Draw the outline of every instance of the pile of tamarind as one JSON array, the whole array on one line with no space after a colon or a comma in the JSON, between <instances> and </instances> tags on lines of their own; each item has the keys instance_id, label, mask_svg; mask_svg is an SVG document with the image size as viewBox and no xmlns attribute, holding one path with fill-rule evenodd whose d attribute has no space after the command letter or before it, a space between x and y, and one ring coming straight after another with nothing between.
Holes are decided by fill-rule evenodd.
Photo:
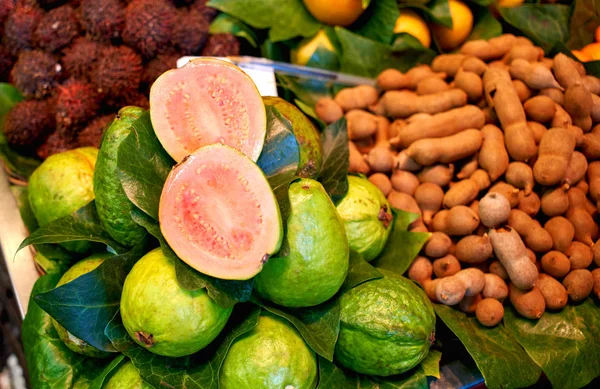
<instances>
[{"instance_id":1,"label":"pile of tamarind","mask_svg":"<svg viewBox=\"0 0 600 389\"><path fill-rule=\"evenodd\" d=\"M600 193L600 79L586 74L582 64L561 53L550 59L527 38L507 34L487 40L468 41L458 53L438 55L430 65L418 65L405 73L389 68L379 74L376 87L364 85L343 89L333 98L321 98L314 109L322 121L330 123L346 116L349 137L349 172L363 174L384 193L394 208L416 213L420 216L410 227L410 231L433 232L408 271L408 277L419 283L433 301L452 306L475 316L483 326L494 326L502 320L504 313L503 301L508 299L520 315L532 319L539 319L546 310L559 311L570 301L577 304L593 292L600 299L600 245L597 219Z\"/></svg>"}]
</instances>

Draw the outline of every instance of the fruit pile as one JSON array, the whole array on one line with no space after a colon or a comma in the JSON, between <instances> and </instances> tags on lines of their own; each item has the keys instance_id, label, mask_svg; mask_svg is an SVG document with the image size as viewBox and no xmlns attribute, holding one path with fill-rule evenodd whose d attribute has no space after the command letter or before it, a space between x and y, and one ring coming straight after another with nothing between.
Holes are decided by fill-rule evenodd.
<instances>
[{"instance_id":1,"label":"fruit pile","mask_svg":"<svg viewBox=\"0 0 600 389\"><path fill-rule=\"evenodd\" d=\"M439 55L429 64L412 68L404 74L394 69L385 70L377 78L377 88L364 85L342 90L333 98L322 98L315 106L316 115L328 124L345 116L349 128L350 172L364 174L384 193L393 208L416 213L421 217L410 225L410 231L432 232L431 237L409 270L408 276L422 285L431 300L473 313L484 326L496 326L504 315L503 300L508 297L518 313L527 318L538 320L546 310L560 310L570 301L578 304L593 292L600 298L600 247L596 220L600 195L600 79L586 74L581 64L563 54L545 58L544 51L526 38L506 34L486 41L476 40L465 43L459 53Z\"/></svg>"},{"instance_id":2,"label":"fruit pile","mask_svg":"<svg viewBox=\"0 0 600 389\"><path fill-rule=\"evenodd\" d=\"M148 88L161 73L176 66L177 59L184 55L200 55L219 56L239 54L239 44L234 36L227 34L208 35L209 26L217 11L206 6L206 0L187 1L153 0L95 0L67 1L3 0L0 3L0 82L8 81L17 87L27 100L17 105L7 119L5 133L8 143L17 151L44 159L55 153L77 147L99 146L103 131L111 122L118 109L129 104L148 108Z\"/></svg>"},{"instance_id":3,"label":"fruit pile","mask_svg":"<svg viewBox=\"0 0 600 389\"><path fill-rule=\"evenodd\" d=\"M39 226L24 243L61 243L50 251L43 245L36 245L40 265L58 257L57 251L84 258L65 271L56 284L50 281L56 267L38 281L24 326L34 328L34 334L23 329L31 376L38 381L36 358L46 358L33 350L46 349L42 332L51 336L54 330L75 359L116 357L119 350L133 362L119 356L102 371L84 372L72 377L75 387L88 380L103 388L158 387L178 380L171 368L192 376L207 360L218 388L316 388L319 381L318 354L350 370L366 375L393 376L412 370L426 358L433 340L436 321L432 303L416 284L394 272L374 268L350 250L358 251L370 262L383 252L395 222L391 206L381 191L367 179L341 173L349 188L336 206L322 183L323 153L318 130L296 107L276 97L261 97L251 79L237 67L217 59L200 59L160 75L150 90L151 111L132 106L123 107L105 132L100 149L85 146L48 157L31 175L27 194L31 210ZM328 311L329 324L307 335L290 316ZM268 173L288 156L295 153L297 160L287 179ZM337 334L326 343L327 352L313 344L326 328ZM177 357L190 357L182 368ZM239 324L240 313L253 311ZM233 295L253 292L232 302ZM102 299L113 293L111 305ZM321 319L312 316L305 326ZM166 377L156 372L169 370ZM45 290L36 290L47 281Z\"/></svg>"}]
</instances>

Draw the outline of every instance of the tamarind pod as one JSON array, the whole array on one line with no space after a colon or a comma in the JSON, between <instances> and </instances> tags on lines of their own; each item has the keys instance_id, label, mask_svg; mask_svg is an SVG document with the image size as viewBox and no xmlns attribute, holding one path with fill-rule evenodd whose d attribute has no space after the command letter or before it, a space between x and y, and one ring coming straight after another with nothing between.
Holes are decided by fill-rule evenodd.
<instances>
[{"instance_id":1,"label":"tamarind pod","mask_svg":"<svg viewBox=\"0 0 600 389\"><path fill-rule=\"evenodd\" d=\"M592 119L590 115L593 107L592 95L588 92L582 84L575 84L568 87L564 95L565 101L564 107L571 117L574 125L580 127L584 132L588 132L592 126Z\"/></svg>"},{"instance_id":2,"label":"tamarind pod","mask_svg":"<svg viewBox=\"0 0 600 389\"><path fill-rule=\"evenodd\" d=\"M494 181L504 174L508 168L509 164L509 157L505 147L504 135L498 127L494 125L489 124L484 126L481 130L483 136L483 140L478 160L481 167L488 172L491 181Z\"/></svg>"},{"instance_id":3,"label":"tamarind pod","mask_svg":"<svg viewBox=\"0 0 600 389\"><path fill-rule=\"evenodd\" d=\"M324 97L319 99L316 103L315 108L315 112L318 118L327 124L332 123L342 118L344 113L341 107L332 99L328 97Z\"/></svg>"},{"instance_id":4,"label":"tamarind pod","mask_svg":"<svg viewBox=\"0 0 600 389\"><path fill-rule=\"evenodd\" d=\"M472 264L481 263L488 260L492 255L493 250L488 235L481 236L473 235L468 235L460 240L456 245L455 257L460 261Z\"/></svg>"},{"instance_id":5,"label":"tamarind pod","mask_svg":"<svg viewBox=\"0 0 600 389\"><path fill-rule=\"evenodd\" d=\"M483 93L483 85L481 77L477 74L469 71L459 70L455 77L454 82L455 87L460 89L465 92L467 96L469 101L473 102L477 101L482 97Z\"/></svg>"},{"instance_id":6,"label":"tamarind pod","mask_svg":"<svg viewBox=\"0 0 600 389\"><path fill-rule=\"evenodd\" d=\"M545 223L544 228L551 235L553 243L553 248L558 251L564 253L568 250L574 237L575 231L573 225L565 218L561 216L557 216L550 219Z\"/></svg>"},{"instance_id":7,"label":"tamarind pod","mask_svg":"<svg viewBox=\"0 0 600 389\"><path fill-rule=\"evenodd\" d=\"M562 87L567 88L570 86L577 84L583 84L582 78L579 72L578 66L576 61L570 58L562 53L558 53L554 58L553 67L553 71L556 79Z\"/></svg>"},{"instance_id":8,"label":"tamarind pod","mask_svg":"<svg viewBox=\"0 0 600 389\"><path fill-rule=\"evenodd\" d=\"M422 166L407 154L406 150L403 150L396 155L394 169L404 170L413 172L421 170Z\"/></svg>"},{"instance_id":9,"label":"tamarind pod","mask_svg":"<svg viewBox=\"0 0 600 389\"><path fill-rule=\"evenodd\" d=\"M520 315L529 319L539 319L544 313L546 306L544 297L537 287L535 287L527 291L522 290L511 283L509 286L509 297L512 304Z\"/></svg>"},{"instance_id":10,"label":"tamarind pod","mask_svg":"<svg viewBox=\"0 0 600 389\"><path fill-rule=\"evenodd\" d=\"M394 170L392 174L390 179L393 189L400 192L406 193L412 196L414 195L416 189L420 184L417 176L412 173L408 171L402 170Z\"/></svg>"},{"instance_id":11,"label":"tamarind pod","mask_svg":"<svg viewBox=\"0 0 600 389\"><path fill-rule=\"evenodd\" d=\"M452 246L452 242L449 236L442 232L433 232L423 247L423 251L426 256L432 258L437 258L445 256L449 253L450 247Z\"/></svg>"},{"instance_id":12,"label":"tamarind pod","mask_svg":"<svg viewBox=\"0 0 600 389\"><path fill-rule=\"evenodd\" d=\"M490 66L485 72L482 79L485 98L489 106L492 107L494 106L494 102L492 97L496 90L498 85L502 84L506 86L512 85L512 81L510 75L508 71L504 69Z\"/></svg>"},{"instance_id":13,"label":"tamarind pod","mask_svg":"<svg viewBox=\"0 0 600 389\"><path fill-rule=\"evenodd\" d=\"M582 80L584 85L589 92L593 94L598 95L600 94L600 79L594 76L590 75L586 75Z\"/></svg>"},{"instance_id":14,"label":"tamarind pod","mask_svg":"<svg viewBox=\"0 0 600 389\"><path fill-rule=\"evenodd\" d=\"M370 170L369 166L357 148L355 144L351 141L349 141L349 172L354 173L368 174L369 170Z\"/></svg>"},{"instance_id":15,"label":"tamarind pod","mask_svg":"<svg viewBox=\"0 0 600 389\"><path fill-rule=\"evenodd\" d=\"M584 300L591 292L594 286L594 278L591 272L586 269L574 269L563 280L563 285L566 289L570 299L574 302L578 302Z\"/></svg>"},{"instance_id":16,"label":"tamarind pod","mask_svg":"<svg viewBox=\"0 0 600 389\"><path fill-rule=\"evenodd\" d=\"M432 183L421 183L416 189L414 193L414 197L423 214L423 220L426 225L429 225L432 219L433 215L441 209L444 196L444 193L441 187Z\"/></svg>"},{"instance_id":17,"label":"tamarind pod","mask_svg":"<svg viewBox=\"0 0 600 389\"><path fill-rule=\"evenodd\" d=\"M346 115L347 125L349 138L352 140L361 139L374 135L377 130L377 116L374 115L366 111L359 109L353 109L345 113Z\"/></svg>"},{"instance_id":18,"label":"tamarind pod","mask_svg":"<svg viewBox=\"0 0 600 389\"><path fill-rule=\"evenodd\" d=\"M544 88L539 91L538 95L550 97L555 103L561 106L564 104L564 95L562 91L560 89L556 88Z\"/></svg>"},{"instance_id":19,"label":"tamarind pod","mask_svg":"<svg viewBox=\"0 0 600 389\"><path fill-rule=\"evenodd\" d=\"M544 123L549 122L552 120L556 112L555 102L548 96L540 96L538 95L527 100L523 105L526 113L527 117L536 122Z\"/></svg>"},{"instance_id":20,"label":"tamarind pod","mask_svg":"<svg viewBox=\"0 0 600 389\"><path fill-rule=\"evenodd\" d=\"M595 161L590 163L589 162L587 173L587 181L589 185L589 193L591 197L595 204L598 204L600 199L600 161Z\"/></svg>"},{"instance_id":21,"label":"tamarind pod","mask_svg":"<svg viewBox=\"0 0 600 389\"><path fill-rule=\"evenodd\" d=\"M460 170L456 175L457 178L462 180L463 179L469 178L478 168L478 154L475 154L471 159L462 166Z\"/></svg>"},{"instance_id":22,"label":"tamarind pod","mask_svg":"<svg viewBox=\"0 0 600 389\"><path fill-rule=\"evenodd\" d=\"M581 242L577 241L573 241L569 247L566 253L568 257L571 264L570 269L585 269L589 267L592 263L593 259L593 251L591 247Z\"/></svg>"},{"instance_id":23,"label":"tamarind pod","mask_svg":"<svg viewBox=\"0 0 600 389\"><path fill-rule=\"evenodd\" d=\"M584 135L584 139L582 147L582 151L588 160L595 160L600 158L600 125L596 125L591 132Z\"/></svg>"},{"instance_id":24,"label":"tamarind pod","mask_svg":"<svg viewBox=\"0 0 600 389\"><path fill-rule=\"evenodd\" d=\"M502 195L508 199L512 209L519 205L519 190L513 186L505 182L501 181L497 181L488 191L488 193L498 193Z\"/></svg>"},{"instance_id":25,"label":"tamarind pod","mask_svg":"<svg viewBox=\"0 0 600 389\"><path fill-rule=\"evenodd\" d=\"M461 266L459 262L454 255L448 254L440 258L437 258L433 263L433 272L437 278L442 278L451 276L455 274L461 270Z\"/></svg>"},{"instance_id":26,"label":"tamarind pod","mask_svg":"<svg viewBox=\"0 0 600 389\"><path fill-rule=\"evenodd\" d=\"M600 122L600 96L594 94L590 94L592 98L592 105L590 113L590 117L591 117L593 123L597 123Z\"/></svg>"},{"instance_id":27,"label":"tamarind pod","mask_svg":"<svg viewBox=\"0 0 600 389\"><path fill-rule=\"evenodd\" d=\"M575 239L590 246L594 245L594 241L598 236L598 225L594 221L590 214L586 212L584 208L573 208L567 214L567 218L574 228L575 232Z\"/></svg>"},{"instance_id":28,"label":"tamarind pod","mask_svg":"<svg viewBox=\"0 0 600 389\"><path fill-rule=\"evenodd\" d=\"M390 68L382 71L377 77L376 81L379 88L385 91L390 90L394 90L408 88L411 83L410 79L411 78L396 69Z\"/></svg>"},{"instance_id":29,"label":"tamarind pod","mask_svg":"<svg viewBox=\"0 0 600 389\"><path fill-rule=\"evenodd\" d=\"M539 123L535 121L529 121L528 120L527 125L531 132L534 138L535 142L535 143L539 145L543 136L547 130L547 129L544 125Z\"/></svg>"},{"instance_id":30,"label":"tamarind pod","mask_svg":"<svg viewBox=\"0 0 600 389\"><path fill-rule=\"evenodd\" d=\"M459 205L447 210L441 210L434 215L431 225L433 231L438 231L443 232L448 235L454 236L469 235L478 227L480 219L475 212L467 206Z\"/></svg>"},{"instance_id":31,"label":"tamarind pod","mask_svg":"<svg viewBox=\"0 0 600 389\"><path fill-rule=\"evenodd\" d=\"M561 85L557 82L552 73L553 72L542 65L535 63L531 63L524 59L519 58L512 61L509 70L511 77L521 80L529 87L533 89L557 88L562 89Z\"/></svg>"},{"instance_id":32,"label":"tamarind pod","mask_svg":"<svg viewBox=\"0 0 600 389\"><path fill-rule=\"evenodd\" d=\"M446 305L455 305L459 303L464 296L466 291L466 287L461 279L454 276L449 276L451 277L447 277L436 279L437 282L434 285L434 292L436 301Z\"/></svg>"},{"instance_id":33,"label":"tamarind pod","mask_svg":"<svg viewBox=\"0 0 600 389\"><path fill-rule=\"evenodd\" d=\"M523 103L529 99L530 99L533 93L531 89L522 81L517 79L513 79L512 81L513 87L517 93L518 96L521 103Z\"/></svg>"},{"instance_id":34,"label":"tamarind pod","mask_svg":"<svg viewBox=\"0 0 600 389\"><path fill-rule=\"evenodd\" d=\"M471 105L467 105L462 107L452 109L448 111L435 114L430 118L419 120L409 124L399 129L396 139L391 140L392 144L401 148L407 148L414 142L421 139L446 137L471 128L480 128L484 125L485 117L482 111L478 107Z\"/></svg>"},{"instance_id":35,"label":"tamarind pod","mask_svg":"<svg viewBox=\"0 0 600 389\"><path fill-rule=\"evenodd\" d=\"M447 165L441 164L430 166L424 167L417 175L417 177L422 184L428 182L433 183L441 187L447 186L451 181L454 174L454 165L452 164Z\"/></svg>"},{"instance_id":36,"label":"tamarind pod","mask_svg":"<svg viewBox=\"0 0 600 389\"><path fill-rule=\"evenodd\" d=\"M379 93L373 86L365 85L359 85L359 86L343 89L336 94L334 100L345 112L353 109L365 109L370 105L375 104L379 97Z\"/></svg>"},{"instance_id":37,"label":"tamarind pod","mask_svg":"<svg viewBox=\"0 0 600 389\"><path fill-rule=\"evenodd\" d=\"M482 60L474 56L467 56L463 61L461 66L463 70L475 73L476 74L481 77L485 71L489 66Z\"/></svg>"},{"instance_id":38,"label":"tamarind pod","mask_svg":"<svg viewBox=\"0 0 600 389\"><path fill-rule=\"evenodd\" d=\"M507 223L516 230L523 239L527 247L531 249L535 252L546 252L552 248L553 243L552 238L548 231L544 230L537 220L533 219L523 211L516 209L512 209Z\"/></svg>"},{"instance_id":39,"label":"tamarind pod","mask_svg":"<svg viewBox=\"0 0 600 389\"><path fill-rule=\"evenodd\" d=\"M524 212L530 216L535 217L538 213L541 207L541 199L537 193L533 192L526 196L523 190L518 193L519 199L518 209Z\"/></svg>"},{"instance_id":40,"label":"tamarind pod","mask_svg":"<svg viewBox=\"0 0 600 389\"><path fill-rule=\"evenodd\" d=\"M518 60L530 62L536 62L544 57L544 51L539 47L531 45L513 45L507 54L506 63L512 66L513 63Z\"/></svg>"},{"instance_id":41,"label":"tamarind pod","mask_svg":"<svg viewBox=\"0 0 600 389\"><path fill-rule=\"evenodd\" d=\"M579 207L585 209L593 218L598 214L598 210L595 204L590 201L583 190L576 186L569 188L567 193L569 204L569 208L575 208Z\"/></svg>"},{"instance_id":42,"label":"tamarind pod","mask_svg":"<svg viewBox=\"0 0 600 389\"><path fill-rule=\"evenodd\" d=\"M490 229L489 236L496 257L504 267L512 283L521 290L529 290L534 286L538 276L538 271L536 265L527 257L527 250L520 236L514 228L506 227L500 230Z\"/></svg>"},{"instance_id":43,"label":"tamarind pod","mask_svg":"<svg viewBox=\"0 0 600 389\"><path fill-rule=\"evenodd\" d=\"M425 95L434 94L440 92L445 91L450 89L450 87L446 81L435 76L431 76L424 79L419 82L417 86L416 91L417 95Z\"/></svg>"},{"instance_id":44,"label":"tamarind pod","mask_svg":"<svg viewBox=\"0 0 600 389\"><path fill-rule=\"evenodd\" d=\"M579 181L585 177L588 166L587 157L586 159L585 155L577 151L574 151L569 162L565 176L564 182L569 185L576 185Z\"/></svg>"},{"instance_id":45,"label":"tamarind pod","mask_svg":"<svg viewBox=\"0 0 600 389\"><path fill-rule=\"evenodd\" d=\"M458 182L451 186L449 190L443 195L443 204L445 208L451 208L457 205L466 205L472 202L477 196L479 192L479 188L477 184L473 181L469 179L465 179Z\"/></svg>"},{"instance_id":46,"label":"tamarind pod","mask_svg":"<svg viewBox=\"0 0 600 389\"><path fill-rule=\"evenodd\" d=\"M476 183L480 191L487 189L491 185L491 181L489 176L487 172L485 170L481 169L477 169L471 174L469 178Z\"/></svg>"},{"instance_id":47,"label":"tamarind pod","mask_svg":"<svg viewBox=\"0 0 600 389\"><path fill-rule=\"evenodd\" d=\"M427 95L420 96L411 91L386 91L382 97L383 102L387 115L397 118L402 118L407 117L416 113L425 113L434 114L449 111L450 109L464 106L467 102L467 96L465 92L460 89L451 89Z\"/></svg>"},{"instance_id":48,"label":"tamarind pod","mask_svg":"<svg viewBox=\"0 0 600 389\"><path fill-rule=\"evenodd\" d=\"M542 211L546 216L551 217L557 216L561 215L565 213L569 207L569 199L567 195L568 185L565 185L554 188L551 188L545 191L544 192L541 199L541 207Z\"/></svg>"},{"instance_id":49,"label":"tamarind pod","mask_svg":"<svg viewBox=\"0 0 600 389\"><path fill-rule=\"evenodd\" d=\"M562 128L550 128L544 135L540 143L538 158L533 169L535 179L539 184L547 186L558 184L564 179L568 165L576 145L576 141L573 136L570 130Z\"/></svg>"},{"instance_id":50,"label":"tamarind pod","mask_svg":"<svg viewBox=\"0 0 600 389\"><path fill-rule=\"evenodd\" d=\"M536 282L536 286L540 291L544 298L545 302L547 308L555 310L561 309L568 303L568 295L566 290L561 283L551 276L541 273L538 277L538 281Z\"/></svg>"},{"instance_id":51,"label":"tamarind pod","mask_svg":"<svg viewBox=\"0 0 600 389\"><path fill-rule=\"evenodd\" d=\"M500 42L500 40L495 40L497 41L479 39L465 42L460 49L461 54L472 56L484 61L488 61L501 58L507 53L514 42Z\"/></svg>"},{"instance_id":52,"label":"tamarind pod","mask_svg":"<svg viewBox=\"0 0 600 389\"><path fill-rule=\"evenodd\" d=\"M428 166L438 162L446 163L456 161L474 154L480 149L482 142L482 136L480 131L475 129L468 129L453 135L441 138L423 139L418 140L411 144L405 151L407 155L421 165Z\"/></svg>"},{"instance_id":53,"label":"tamarind pod","mask_svg":"<svg viewBox=\"0 0 600 389\"><path fill-rule=\"evenodd\" d=\"M422 285L425 280L431 280L433 272L432 262L428 258L421 256L417 256L419 257L415 258L408 270L407 274L409 279L418 282Z\"/></svg>"},{"instance_id":54,"label":"tamarind pod","mask_svg":"<svg viewBox=\"0 0 600 389\"><path fill-rule=\"evenodd\" d=\"M567 128L573 124L572 118L564 108L556 103L555 108L556 109L555 114L550 124L551 127L555 127Z\"/></svg>"},{"instance_id":55,"label":"tamarind pod","mask_svg":"<svg viewBox=\"0 0 600 389\"><path fill-rule=\"evenodd\" d=\"M448 75L443 72L436 72L428 65L422 64L424 65L419 65L412 68L406 72L406 76L408 76L410 82L407 88L410 89L416 89L419 82L425 78L432 77L437 77L442 79L446 79Z\"/></svg>"},{"instance_id":56,"label":"tamarind pod","mask_svg":"<svg viewBox=\"0 0 600 389\"><path fill-rule=\"evenodd\" d=\"M464 59L466 55L457 53L455 54L441 54L434 58L431 64L432 71L446 73L449 77L454 77L456 73L461 66Z\"/></svg>"},{"instance_id":57,"label":"tamarind pod","mask_svg":"<svg viewBox=\"0 0 600 389\"><path fill-rule=\"evenodd\" d=\"M465 292L465 296L473 296L479 294L483 289L485 285L485 277L483 271L474 267L470 267L472 268L463 269L452 276L462 281L466 288Z\"/></svg>"},{"instance_id":58,"label":"tamarind pod","mask_svg":"<svg viewBox=\"0 0 600 389\"><path fill-rule=\"evenodd\" d=\"M530 166L522 162L511 162L506 172L506 181L510 184L517 188L524 190L526 196L532 193L533 188L534 184L533 172Z\"/></svg>"}]
</instances>

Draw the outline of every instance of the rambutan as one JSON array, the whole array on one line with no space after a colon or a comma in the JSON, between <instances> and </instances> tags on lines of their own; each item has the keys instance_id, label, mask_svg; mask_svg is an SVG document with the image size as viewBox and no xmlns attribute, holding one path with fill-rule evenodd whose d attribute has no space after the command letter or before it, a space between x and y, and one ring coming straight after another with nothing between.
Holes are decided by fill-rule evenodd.
<instances>
[{"instance_id":1,"label":"rambutan","mask_svg":"<svg viewBox=\"0 0 600 389\"><path fill-rule=\"evenodd\" d=\"M10 71L14 64L16 58L12 54L7 48L0 44L0 82L7 82L9 77Z\"/></svg>"},{"instance_id":2,"label":"rambutan","mask_svg":"<svg viewBox=\"0 0 600 389\"><path fill-rule=\"evenodd\" d=\"M104 41L119 38L125 26L125 6L118 0L82 0L81 5L82 19L86 30L90 37L97 40Z\"/></svg>"},{"instance_id":3,"label":"rambutan","mask_svg":"<svg viewBox=\"0 0 600 389\"><path fill-rule=\"evenodd\" d=\"M96 85L101 95L114 99L130 90L137 90L141 81L142 71L142 61L139 55L129 47L123 46L108 46L101 51L94 74L93 81Z\"/></svg>"},{"instance_id":4,"label":"rambutan","mask_svg":"<svg viewBox=\"0 0 600 389\"><path fill-rule=\"evenodd\" d=\"M77 137L77 141L78 147L94 147L99 148L102 140L103 135L105 131L111 124L114 121L116 114L113 113L95 118L79 133Z\"/></svg>"},{"instance_id":5,"label":"rambutan","mask_svg":"<svg viewBox=\"0 0 600 389\"><path fill-rule=\"evenodd\" d=\"M53 89L59 82L63 74L62 67L54 56L40 50L35 50L31 51L23 51L19 56L10 73L9 81L17 87L26 98L33 98L40 99L50 95Z\"/></svg>"},{"instance_id":6,"label":"rambutan","mask_svg":"<svg viewBox=\"0 0 600 389\"><path fill-rule=\"evenodd\" d=\"M100 97L95 88L89 83L78 80L70 79L63 85L58 87L58 92L56 102L56 118L57 130L63 135L74 135L84 127L91 118L95 117L100 108Z\"/></svg>"},{"instance_id":7,"label":"rambutan","mask_svg":"<svg viewBox=\"0 0 600 389\"><path fill-rule=\"evenodd\" d=\"M13 9L15 5L15 1L13 0L0 0L0 27L2 27L5 21Z\"/></svg>"},{"instance_id":8,"label":"rambutan","mask_svg":"<svg viewBox=\"0 0 600 389\"><path fill-rule=\"evenodd\" d=\"M98 57L103 45L83 37L79 37L72 44L72 45L64 49L61 61L65 71L69 77L77 79L91 81L94 70L97 64Z\"/></svg>"},{"instance_id":9,"label":"rambutan","mask_svg":"<svg viewBox=\"0 0 600 389\"><path fill-rule=\"evenodd\" d=\"M50 102L46 100L26 100L16 104L7 114L4 129L4 133L9 144L14 146L21 147L30 146L37 143L53 130L55 124L54 117L54 113Z\"/></svg>"},{"instance_id":10,"label":"rambutan","mask_svg":"<svg viewBox=\"0 0 600 389\"><path fill-rule=\"evenodd\" d=\"M155 58L145 64L142 79L143 90L148 90L157 78L164 73L169 70L177 68L177 61L180 57L180 55L174 54L160 54Z\"/></svg>"},{"instance_id":11,"label":"rambutan","mask_svg":"<svg viewBox=\"0 0 600 389\"><path fill-rule=\"evenodd\" d=\"M239 55L240 50L240 46L239 42L236 37L231 34L219 34L211 35L208 39L202 51L201 56L215 56L217 57L222 56L235 55Z\"/></svg>"},{"instance_id":12,"label":"rambutan","mask_svg":"<svg viewBox=\"0 0 600 389\"><path fill-rule=\"evenodd\" d=\"M210 23L206 17L201 13L197 11L189 11L182 9L177 12L177 21L173 33L173 41L179 49L183 55L194 55L199 53L204 45L208 37Z\"/></svg>"},{"instance_id":13,"label":"rambutan","mask_svg":"<svg viewBox=\"0 0 600 389\"><path fill-rule=\"evenodd\" d=\"M49 52L53 52L67 46L73 39L79 35L80 28L77 16L75 11L71 6L65 5L51 10L43 16L38 24L34 34L37 45L41 48Z\"/></svg>"},{"instance_id":14,"label":"rambutan","mask_svg":"<svg viewBox=\"0 0 600 389\"><path fill-rule=\"evenodd\" d=\"M207 6L208 0L196 0L190 5L190 9L193 10L197 11L204 15L207 20L209 23L218 15L219 11L216 9Z\"/></svg>"},{"instance_id":15,"label":"rambutan","mask_svg":"<svg viewBox=\"0 0 600 389\"><path fill-rule=\"evenodd\" d=\"M149 101L147 96L141 92L137 90L129 90L116 97L104 100L104 103L108 111L117 110L123 107L128 106L136 106L145 109L149 109Z\"/></svg>"},{"instance_id":16,"label":"rambutan","mask_svg":"<svg viewBox=\"0 0 600 389\"><path fill-rule=\"evenodd\" d=\"M162 0L135 0L126 7L125 16L125 28L122 35L124 43L141 53L143 57L148 59L165 52L171 41L171 37L176 24L176 9L172 4Z\"/></svg>"},{"instance_id":17,"label":"rambutan","mask_svg":"<svg viewBox=\"0 0 600 389\"><path fill-rule=\"evenodd\" d=\"M49 9L57 7L67 2L67 0L37 0L37 2L40 6L41 7L45 9ZM71 1L71 3L78 3L78 1Z\"/></svg>"},{"instance_id":18,"label":"rambutan","mask_svg":"<svg viewBox=\"0 0 600 389\"><path fill-rule=\"evenodd\" d=\"M36 148L36 154L39 158L43 160L47 158L52 155L60 153L77 147L77 140L68 136L64 136L57 130L50 134L42 144Z\"/></svg>"},{"instance_id":19,"label":"rambutan","mask_svg":"<svg viewBox=\"0 0 600 389\"><path fill-rule=\"evenodd\" d=\"M34 33L37 26L43 15L43 11L37 7L26 5L17 5L9 15L4 24L4 43L15 56L22 50L29 50L34 48Z\"/></svg>"}]
</instances>

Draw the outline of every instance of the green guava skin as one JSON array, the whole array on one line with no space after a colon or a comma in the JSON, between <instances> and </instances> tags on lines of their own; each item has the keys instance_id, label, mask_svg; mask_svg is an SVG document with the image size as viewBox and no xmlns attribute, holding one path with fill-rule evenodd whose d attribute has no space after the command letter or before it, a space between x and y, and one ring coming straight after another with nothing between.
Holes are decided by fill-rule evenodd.
<instances>
[{"instance_id":1,"label":"green guava skin","mask_svg":"<svg viewBox=\"0 0 600 389\"><path fill-rule=\"evenodd\" d=\"M298 167L297 175L304 178L317 178L320 172L322 165L322 149L319 132L310 120L297 107L281 98L277 97L266 96L262 98L265 106L274 106L285 118L291 122L294 134L298 142L300 154L300 159Z\"/></svg>"},{"instance_id":2,"label":"green guava skin","mask_svg":"<svg viewBox=\"0 0 600 389\"><path fill-rule=\"evenodd\" d=\"M384 274L383 278L363 283L347 292L341 297L341 315L340 330L334 357L342 365L356 372L370 375L387 376L403 373L411 369L421 362L428 353L434 334L436 317L431 303L425 293L410 280L385 270L379 270Z\"/></svg>"},{"instance_id":3,"label":"green guava skin","mask_svg":"<svg viewBox=\"0 0 600 389\"><path fill-rule=\"evenodd\" d=\"M350 249L360 253L367 262L376 258L384 248L392 228L393 217L390 204L380 189L365 178L354 176L348 176L349 185L347 194L337 206L338 212L344 222Z\"/></svg>"},{"instance_id":4,"label":"green guava skin","mask_svg":"<svg viewBox=\"0 0 600 389\"><path fill-rule=\"evenodd\" d=\"M69 333L63 326L59 324L56 320L52 319L53 324L60 338L67 347L74 352L83 355L98 358L104 358L110 356L111 353L102 351ZM78 262L63 274L56 286L59 287L68 283L85 274L90 272L98 267L111 254L107 253L99 253L91 256Z\"/></svg>"},{"instance_id":5,"label":"green guava skin","mask_svg":"<svg viewBox=\"0 0 600 389\"><path fill-rule=\"evenodd\" d=\"M255 278L255 290L263 297L280 305L288 307L305 307L317 305L329 299L337 292L347 276L349 264L349 249L343 223L325 190L319 182L311 179L302 179L291 184L289 190L291 210L287 223L287 243L289 247L289 255L281 258L273 257L264 265L262 270Z\"/></svg>"},{"instance_id":6,"label":"green guava skin","mask_svg":"<svg viewBox=\"0 0 600 389\"><path fill-rule=\"evenodd\" d=\"M318 381L316 355L306 344L299 333L293 326L283 319L272 315L263 315L258 318L258 323L256 327L233 342L221 367L219 385L220 389L314 389Z\"/></svg>"},{"instance_id":7,"label":"green guava skin","mask_svg":"<svg viewBox=\"0 0 600 389\"><path fill-rule=\"evenodd\" d=\"M111 376L106 380L101 389L153 389L153 387L145 382L140 375L140 373L131 361L128 361L120 365L117 370L112 372Z\"/></svg>"},{"instance_id":8,"label":"green guava skin","mask_svg":"<svg viewBox=\"0 0 600 389\"><path fill-rule=\"evenodd\" d=\"M117 157L120 144L130 133L134 122L145 112L141 107L128 106L121 109L113 123L105 132L98 155L93 183L96 202L96 208L100 219L105 229L114 240L128 247L133 246L142 239L147 231L132 220L131 213L134 206L127 197L118 177Z\"/></svg>"},{"instance_id":9,"label":"green guava skin","mask_svg":"<svg viewBox=\"0 0 600 389\"><path fill-rule=\"evenodd\" d=\"M190 291L184 289L177 283L175 267L171 260L166 257L160 248L148 253L135 264L125 281L120 304L120 310L124 326L129 334L139 345L156 354L171 357L177 357L193 354L207 345L222 331L233 309L220 306L209 297L205 289Z\"/></svg>"},{"instance_id":10,"label":"green guava skin","mask_svg":"<svg viewBox=\"0 0 600 389\"><path fill-rule=\"evenodd\" d=\"M93 182L94 169L98 153L98 149L91 147L84 147L71 150L50 156L36 169L30 177L28 195L32 210L40 226L47 224L57 219L70 215L94 199ZM62 244L68 250L78 252L87 252L91 247L91 243L86 241L70 242Z\"/></svg>"}]
</instances>

